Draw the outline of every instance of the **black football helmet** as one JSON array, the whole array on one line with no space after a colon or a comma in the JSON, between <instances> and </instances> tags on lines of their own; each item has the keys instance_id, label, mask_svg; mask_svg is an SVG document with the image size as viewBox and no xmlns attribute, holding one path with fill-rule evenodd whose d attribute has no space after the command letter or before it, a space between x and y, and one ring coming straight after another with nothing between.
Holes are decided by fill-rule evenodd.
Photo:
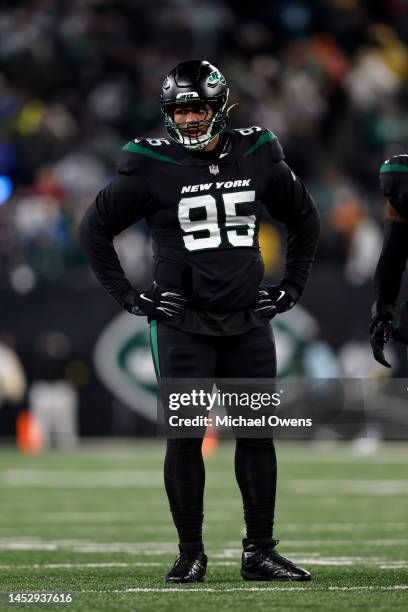
<instances>
[{"instance_id":1,"label":"black football helmet","mask_svg":"<svg viewBox=\"0 0 408 612\"><path fill-rule=\"evenodd\" d=\"M162 86L161 101L160 106L165 118L165 124L170 138L177 143L189 150L202 150L227 126L228 114L227 106L229 91L225 78L218 69L207 61L199 60L189 60L178 64L166 77ZM174 122L174 111L176 107L203 105L208 103L214 112L210 118L186 124L178 124ZM191 128L196 128L196 136L191 135ZM183 131L188 127L189 133L188 137ZM205 133L201 134L203 127L207 128Z\"/></svg>"}]
</instances>

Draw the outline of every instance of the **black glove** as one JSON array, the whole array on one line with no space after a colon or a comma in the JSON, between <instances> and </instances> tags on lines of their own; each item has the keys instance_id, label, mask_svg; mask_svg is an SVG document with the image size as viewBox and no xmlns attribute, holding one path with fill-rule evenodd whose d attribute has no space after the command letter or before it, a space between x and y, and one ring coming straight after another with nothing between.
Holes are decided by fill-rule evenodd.
<instances>
[{"instance_id":1,"label":"black glove","mask_svg":"<svg viewBox=\"0 0 408 612\"><path fill-rule=\"evenodd\" d=\"M153 283L152 287L142 293L133 289L126 296L123 306L130 313L135 315L146 316L150 319L170 320L182 315L187 304L187 300L180 294L175 292L166 290Z\"/></svg>"},{"instance_id":2,"label":"black glove","mask_svg":"<svg viewBox=\"0 0 408 612\"><path fill-rule=\"evenodd\" d=\"M380 364L391 369L391 365L387 362L384 356L384 350L385 344L393 339L393 307L389 305L382 305L375 301L372 311L372 317L369 328L371 345L374 357Z\"/></svg>"},{"instance_id":3,"label":"black glove","mask_svg":"<svg viewBox=\"0 0 408 612\"><path fill-rule=\"evenodd\" d=\"M294 307L300 296L300 291L293 286L282 282L280 285L268 287L260 287L258 291L258 302L253 310L261 316L271 318L278 314L285 312Z\"/></svg>"}]
</instances>

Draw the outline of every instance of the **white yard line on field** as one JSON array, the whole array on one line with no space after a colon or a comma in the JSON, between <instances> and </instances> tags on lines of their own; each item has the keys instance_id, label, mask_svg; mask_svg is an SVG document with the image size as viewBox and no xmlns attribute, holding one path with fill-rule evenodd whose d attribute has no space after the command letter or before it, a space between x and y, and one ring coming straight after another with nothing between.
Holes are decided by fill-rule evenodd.
<instances>
[{"instance_id":1,"label":"white yard line on field","mask_svg":"<svg viewBox=\"0 0 408 612\"><path fill-rule=\"evenodd\" d=\"M159 567L165 564L161 562L136 562L132 563L118 562L108 562L106 563L78 563L34 564L10 565L12 564L4 565L0 565L0 570L7 570L14 569L12 570L33 569L85 569L83 568L92 569L119 568L138 567Z\"/></svg>"},{"instance_id":2,"label":"white yard line on field","mask_svg":"<svg viewBox=\"0 0 408 612\"><path fill-rule=\"evenodd\" d=\"M331 445L311 445L305 448L305 452L299 453L295 452L289 453L283 451L279 453L279 448L276 449L281 459L282 463L294 464L305 463L315 463L321 466L321 452L326 450L324 457L325 463L342 465L343 464L357 463L358 465L377 464L381 465L388 464L396 464L394 465L406 464L405 441L401 446L401 451L397 454L389 454L382 452L382 448L377 449L375 453L366 455L355 452L350 447L346 453L336 453L335 448Z\"/></svg>"},{"instance_id":3,"label":"white yard line on field","mask_svg":"<svg viewBox=\"0 0 408 612\"><path fill-rule=\"evenodd\" d=\"M357 544L367 546L408 546L408 539L397 538L377 539L356 538L350 539L328 539L311 540L300 540L286 539L278 549L297 547L295 548L310 547L327 547L336 546L355 545ZM235 548L226 548L222 550L214 550L215 556L234 556L240 552L242 552L241 549Z\"/></svg>"},{"instance_id":4,"label":"white yard line on field","mask_svg":"<svg viewBox=\"0 0 408 612\"><path fill-rule=\"evenodd\" d=\"M141 526L141 518L137 512L127 511L109 511L80 511L82 512L61 510L62 511L44 512L34 517L27 510L27 516L19 516L18 521L19 525L36 525L44 523L48 525L51 523L60 523L85 524L90 523L92 528L92 523L108 523L112 522L129 523L137 523L139 529ZM332 532L340 532L371 531L380 527L370 522L362 523L345 523L286 523L281 525L281 530L288 531L313 533L323 531ZM381 523L380 528L385 531L399 531L408 530L408 522L388 522L386 523ZM157 530L157 525L152 525L151 514L149 513L150 521L143 525L142 529L148 531ZM10 513L3 513L0 513L0 522L4 524L10 516ZM159 526L160 531L167 531L174 528L170 524L167 526ZM210 510L207 514L214 518ZM99 529L99 524L94 528ZM15 524L15 519L12 515L13 521ZM147 515L144 511L143 516Z\"/></svg>"},{"instance_id":5,"label":"white yard line on field","mask_svg":"<svg viewBox=\"0 0 408 612\"><path fill-rule=\"evenodd\" d=\"M176 545L172 542L109 542L101 543L84 540L69 539L61 540L45 540L35 537L11 537L0 539L0 550L70 550L83 553L124 553L138 555L151 555L172 554L176 552ZM321 546L343 546L347 544L354 545L360 540L354 539L341 539L337 540L326 539L322 540L286 540L283 548ZM360 541L367 546L408 546L408 539L393 538L395 539L365 539ZM243 549L237 548L214 549L209 545L209 550L213 558L226 559L224 558L238 557ZM298 555L306 555L299 552Z\"/></svg>"},{"instance_id":6,"label":"white yard line on field","mask_svg":"<svg viewBox=\"0 0 408 612\"><path fill-rule=\"evenodd\" d=\"M136 522L140 525L140 517L134 512L125 512L121 511L113 512L100 511L80 512L59 511L55 512L43 512L35 517L31 516L30 508L27 508L27 512L25 516L18 516L19 523L23 519L30 520L31 524L46 523L74 523L78 522L83 523L93 523L94 521L103 522ZM10 513L0 513L0 520L4 522L10 515ZM149 513L150 520L150 524L153 522Z\"/></svg>"},{"instance_id":7,"label":"white yard line on field","mask_svg":"<svg viewBox=\"0 0 408 612\"><path fill-rule=\"evenodd\" d=\"M408 535L408 522L390 522L377 524L372 522L362 523L347 523L282 523L281 530L289 531L314 532L326 531L343 532L368 531L375 531L380 529L385 531L406 530Z\"/></svg>"},{"instance_id":8,"label":"white yard line on field","mask_svg":"<svg viewBox=\"0 0 408 612\"><path fill-rule=\"evenodd\" d=\"M84 590L76 593L79 595L83 593L109 594L114 593L164 593L175 592L186 593L184 592L199 593L205 592L212 593L217 593L221 595L225 593L240 591L257 592L261 593L267 591L299 591L308 590L313 592L318 591L370 591L377 590L381 591L404 590L408 590L408 585L377 586L367 585L344 587L339 586L317 587L313 586L313 583L309 583L304 586L290 586L284 587L280 586L268 587L238 587L224 588L198 587L194 588L182 587L177 588L173 587L153 588L148 588L138 587L121 590L114 590L110 591L102 590Z\"/></svg>"},{"instance_id":9,"label":"white yard line on field","mask_svg":"<svg viewBox=\"0 0 408 612\"><path fill-rule=\"evenodd\" d=\"M22 538L14 539L13 538L0 540L0 549L18 551L42 550L47 551L59 551L68 550L81 553L121 553L144 556L174 555L176 551L175 543L162 543L159 547L157 542L136 542L130 543L122 542L96 543L79 540L62 540L44 541L34 538L26 539ZM321 566L341 566L368 565L384 569L404 569L408 567L408 563L400 559L392 560L376 556L324 556L319 553L298 552L291 552L291 558L298 563ZM160 566L163 562L135 562L129 563L123 562L113 563L80 563L5 565L0 566L0 569L45 568L51 569L56 568L75 568L138 567ZM239 563L241 552L241 548L226 548L222 550L209 548L208 553L213 565L225 566Z\"/></svg>"},{"instance_id":10,"label":"white yard line on field","mask_svg":"<svg viewBox=\"0 0 408 612\"><path fill-rule=\"evenodd\" d=\"M162 470L85 470L76 471L70 470L20 469L7 469L0 472L0 481L4 486L13 487L25 487L30 488L34 487L71 488L92 488L107 487L111 488L122 487L142 486L152 488L163 487L163 479Z\"/></svg>"},{"instance_id":11,"label":"white yard line on field","mask_svg":"<svg viewBox=\"0 0 408 612\"><path fill-rule=\"evenodd\" d=\"M10 468L0 471L0 485L12 488L52 488L56 489L73 488L113 488L142 487L155 488L163 486L162 470L79 470L81 471L52 469L20 469ZM333 497L345 495L370 496L408 495L408 482L402 479L384 480L348 479L314 479L307 478L288 480L284 485L285 494L315 495L320 494L324 497ZM211 488L219 488L225 486L223 482L211 481Z\"/></svg>"},{"instance_id":12,"label":"white yard line on field","mask_svg":"<svg viewBox=\"0 0 408 612\"><path fill-rule=\"evenodd\" d=\"M298 563L316 566L352 566L356 565L373 566L383 570L408 569L408 562L395 561L387 562L373 558L351 557L321 557L321 558L292 555L292 559ZM5 570L14 570L14 571L38 569L95 569L118 568L147 567L159 567L169 565L165 562L134 562L130 563L122 562L108 562L106 563L73 563L39 564L10 564L0 565L0 571ZM210 566L225 567L236 567L240 564L240 560L236 558L236 561L210 561Z\"/></svg>"},{"instance_id":13,"label":"white yard line on field","mask_svg":"<svg viewBox=\"0 0 408 612\"><path fill-rule=\"evenodd\" d=\"M408 480L402 480L390 479L385 480L349 479L344 478L320 479L297 479L289 480L285 485L286 492L299 493L311 495L315 495L319 493L326 493L330 490L333 496L333 491L340 495L346 494L364 496L368 495L375 496L398 495L404 495L408 494Z\"/></svg>"},{"instance_id":14,"label":"white yard line on field","mask_svg":"<svg viewBox=\"0 0 408 612\"><path fill-rule=\"evenodd\" d=\"M0 565L0 571L5 570L42 569L95 569L118 568L147 567L160 567L169 565L165 562L134 562L130 563L122 562L109 562L107 563L71 563L49 564L26 564L20 565L16 564ZM238 560L234 562L230 561L216 561L211 563L212 566L236 566L240 563Z\"/></svg>"}]
</instances>

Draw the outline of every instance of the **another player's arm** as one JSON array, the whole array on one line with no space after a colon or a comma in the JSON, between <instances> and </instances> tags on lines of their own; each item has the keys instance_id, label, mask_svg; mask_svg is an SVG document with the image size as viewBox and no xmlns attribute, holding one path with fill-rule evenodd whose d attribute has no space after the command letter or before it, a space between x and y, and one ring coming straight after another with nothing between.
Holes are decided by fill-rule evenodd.
<instances>
[{"instance_id":1,"label":"another player's arm","mask_svg":"<svg viewBox=\"0 0 408 612\"><path fill-rule=\"evenodd\" d=\"M384 236L382 249L375 272L375 300L374 307L378 313L385 312L392 314L396 304L401 285L403 275L408 257L408 218L404 217L394 209L390 203L387 203L386 214L386 218L384 228Z\"/></svg>"},{"instance_id":2,"label":"another player's arm","mask_svg":"<svg viewBox=\"0 0 408 612\"><path fill-rule=\"evenodd\" d=\"M275 312L283 312L294 306L302 294L308 278L315 257L320 229L320 220L317 208L311 196L299 178L295 176L284 160L273 164L265 202L267 208L272 217L286 226L287 234L287 244L286 263L282 283L277 287L268 288L270 304L266 298L260 312L269 316Z\"/></svg>"},{"instance_id":3,"label":"another player's arm","mask_svg":"<svg viewBox=\"0 0 408 612\"><path fill-rule=\"evenodd\" d=\"M387 202L386 219L384 227L384 236L382 249L375 272L375 299L372 309L372 316L370 324L370 331L371 343L375 359L384 366L391 367L384 357L384 347L387 342L392 339L392 325L396 304L400 289L403 275L408 257L408 218L400 214L391 204Z\"/></svg>"},{"instance_id":4,"label":"another player's arm","mask_svg":"<svg viewBox=\"0 0 408 612\"><path fill-rule=\"evenodd\" d=\"M370 339L375 359L384 366L391 367L384 357L384 346L393 337L393 324L394 312L408 255L408 155L397 155L387 160L381 165L379 176L380 187L387 201L386 217L383 246L375 273L375 299L372 309L372 315L369 328L370 334Z\"/></svg>"}]
</instances>

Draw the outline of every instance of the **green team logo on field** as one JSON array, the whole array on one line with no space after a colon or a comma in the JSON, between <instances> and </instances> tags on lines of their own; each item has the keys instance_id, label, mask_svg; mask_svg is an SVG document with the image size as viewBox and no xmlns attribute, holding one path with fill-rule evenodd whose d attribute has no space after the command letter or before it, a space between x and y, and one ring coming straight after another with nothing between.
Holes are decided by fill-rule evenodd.
<instances>
[{"instance_id":1,"label":"green team logo on field","mask_svg":"<svg viewBox=\"0 0 408 612\"><path fill-rule=\"evenodd\" d=\"M94 350L94 363L96 371L100 379L113 395L134 411L153 422L156 420L156 378L150 349L149 336L149 326L145 317L134 317L125 312L118 315L106 325L96 343Z\"/></svg>"},{"instance_id":2,"label":"green team logo on field","mask_svg":"<svg viewBox=\"0 0 408 612\"><path fill-rule=\"evenodd\" d=\"M215 70L210 73L210 74L207 80L207 85L211 87L213 87L220 83L223 85L226 85L226 81L224 77L219 71Z\"/></svg>"}]
</instances>

